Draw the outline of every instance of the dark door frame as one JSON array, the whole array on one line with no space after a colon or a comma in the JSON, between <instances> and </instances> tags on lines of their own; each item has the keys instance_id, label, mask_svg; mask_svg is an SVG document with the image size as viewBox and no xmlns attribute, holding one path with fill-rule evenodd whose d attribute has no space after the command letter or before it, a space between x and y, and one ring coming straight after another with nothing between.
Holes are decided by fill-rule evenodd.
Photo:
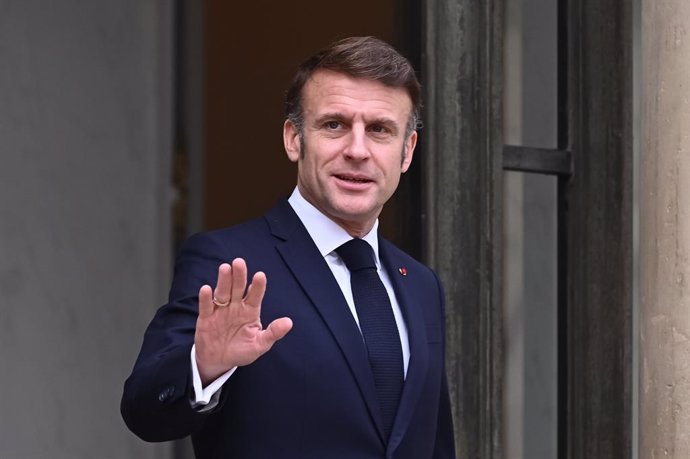
<instances>
[{"instance_id":1,"label":"dark door frame","mask_svg":"<svg viewBox=\"0 0 690 459\"><path fill-rule=\"evenodd\" d=\"M558 175L559 228L558 319L558 442L559 458L630 458L632 446L632 0L559 0L559 142L556 151L502 145L502 56L503 2L499 0L428 0L422 3L420 56L426 105L422 149L422 175L403 184L401 196L409 210L401 212L401 227L414 228L407 234L420 240L408 244L436 269L446 288L448 372L455 417L459 458L503 458L502 395L503 368L502 287L502 169Z\"/></svg>"}]
</instances>

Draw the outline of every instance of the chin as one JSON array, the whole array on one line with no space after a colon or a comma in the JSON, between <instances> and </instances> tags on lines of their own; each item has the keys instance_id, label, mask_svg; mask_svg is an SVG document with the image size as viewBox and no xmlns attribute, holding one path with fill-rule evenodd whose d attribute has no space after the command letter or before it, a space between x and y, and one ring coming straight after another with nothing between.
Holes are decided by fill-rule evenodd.
<instances>
[{"instance_id":1,"label":"chin","mask_svg":"<svg viewBox=\"0 0 690 459\"><path fill-rule=\"evenodd\" d=\"M343 205L345 206L336 206L334 209L337 217L343 220L354 222L366 222L371 219L375 219L372 215L376 216L376 212L369 206Z\"/></svg>"}]
</instances>

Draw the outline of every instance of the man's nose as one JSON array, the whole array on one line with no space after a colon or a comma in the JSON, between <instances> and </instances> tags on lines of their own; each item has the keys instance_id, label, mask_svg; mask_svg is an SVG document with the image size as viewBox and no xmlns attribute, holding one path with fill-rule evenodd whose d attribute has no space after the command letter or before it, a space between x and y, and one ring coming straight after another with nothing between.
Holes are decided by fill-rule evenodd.
<instances>
[{"instance_id":1,"label":"man's nose","mask_svg":"<svg viewBox=\"0 0 690 459\"><path fill-rule=\"evenodd\" d=\"M353 128L349 134L347 143L344 150L344 154L348 157L352 159L360 160L368 158L370 155L365 128Z\"/></svg>"}]
</instances>

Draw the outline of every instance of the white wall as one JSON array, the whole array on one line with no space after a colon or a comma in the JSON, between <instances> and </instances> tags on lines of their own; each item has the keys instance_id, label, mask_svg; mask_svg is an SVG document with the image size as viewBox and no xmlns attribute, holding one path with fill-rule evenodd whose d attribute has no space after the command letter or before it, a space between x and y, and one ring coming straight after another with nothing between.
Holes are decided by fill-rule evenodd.
<instances>
[{"instance_id":1,"label":"white wall","mask_svg":"<svg viewBox=\"0 0 690 459\"><path fill-rule=\"evenodd\" d=\"M171 445L147 445L129 433L118 415L122 385L136 357L144 327L164 297L170 270L170 168L171 146L172 11L169 2L148 0L88 1L0 0L0 372L0 458L166 458Z\"/></svg>"}]
</instances>

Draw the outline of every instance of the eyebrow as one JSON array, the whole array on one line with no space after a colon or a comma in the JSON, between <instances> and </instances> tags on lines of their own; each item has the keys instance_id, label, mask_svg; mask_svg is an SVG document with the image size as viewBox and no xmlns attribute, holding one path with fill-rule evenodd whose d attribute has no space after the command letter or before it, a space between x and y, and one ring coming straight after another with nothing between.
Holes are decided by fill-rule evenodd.
<instances>
[{"instance_id":1,"label":"eyebrow","mask_svg":"<svg viewBox=\"0 0 690 459\"><path fill-rule=\"evenodd\" d=\"M325 113L315 119L315 124L320 125L329 120L334 120L343 121L349 118L341 112L328 112L330 113Z\"/></svg>"}]
</instances>

